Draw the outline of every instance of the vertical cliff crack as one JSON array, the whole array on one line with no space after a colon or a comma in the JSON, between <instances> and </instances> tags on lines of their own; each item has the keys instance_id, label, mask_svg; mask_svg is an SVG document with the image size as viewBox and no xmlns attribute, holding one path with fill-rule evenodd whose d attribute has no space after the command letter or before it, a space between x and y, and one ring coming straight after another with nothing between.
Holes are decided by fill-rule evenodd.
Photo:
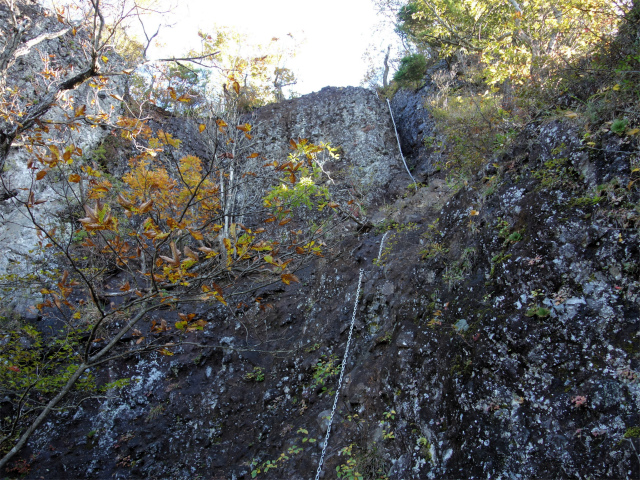
<instances>
[{"instance_id":1,"label":"vertical cliff crack","mask_svg":"<svg viewBox=\"0 0 640 480\"><path fill-rule=\"evenodd\" d=\"M393 115L389 99L386 99L389 110L394 128L395 133L398 145L400 155L402 159L404 165L409 175L413 181L413 183L417 191L418 187L417 183L415 179L411 173L408 167L402 151L401 145L397 128Z\"/></svg>"}]
</instances>

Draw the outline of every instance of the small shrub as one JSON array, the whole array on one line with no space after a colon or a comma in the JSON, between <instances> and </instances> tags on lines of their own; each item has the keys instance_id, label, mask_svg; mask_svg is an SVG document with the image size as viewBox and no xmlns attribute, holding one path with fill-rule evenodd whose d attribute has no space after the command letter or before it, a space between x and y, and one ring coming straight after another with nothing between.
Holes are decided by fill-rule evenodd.
<instances>
[{"instance_id":1,"label":"small shrub","mask_svg":"<svg viewBox=\"0 0 640 480\"><path fill-rule=\"evenodd\" d=\"M460 91L439 97L430 104L436 124L437 131L443 138L444 151L447 161L443 166L451 177L451 184L459 188L473 176L486 161L499 151L504 151L515 137L515 133L526 120L503 108L504 94L487 90L483 95L470 91Z\"/></svg>"},{"instance_id":2,"label":"small shrub","mask_svg":"<svg viewBox=\"0 0 640 480\"><path fill-rule=\"evenodd\" d=\"M400 65L393 78L400 86L408 86L413 85L421 81L426 72L427 64L425 57L421 54L414 54L403 57L400 61Z\"/></svg>"},{"instance_id":3,"label":"small shrub","mask_svg":"<svg viewBox=\"0 0 640 480\"><path fill-rule=\"evenodd\" d=\"M640 437L640 426L636 426L627 429L623 436L625 438L636 438Z\"/></svg>"},{"instance_id":4,"label":"small shrub","mask_svg":"<svg viewBox=\"0 0 640 480\"><path fill-rule=\"evenodd\" d=\"M617 119L612 122L610 129L613 132L619 135L620 135L624 134L627 128L628 122L628 120L624 119Z\"/></svg>"},{"instance_id":5,"label":"small shrub","mask_svg":"<svg viewBox=\"0 0 640 480\"><path fill-rule=\"evenodd\" d=\"M316 388L322 385L322 392L326 392L328 390L326 386L324 386L327 380L331 377L338 374L340 371L341 365L338 361L338 359L335 355L327 356L323 354L314 367L313 380L312 388Z\"/></svg>"},{"instance_id":6,"label":"small shrub","mask_svg":"<svg viewBox=\"0 0 640 480\"><path fill-rule=\"evenodd\" d=\"M549 309L542 307L533 307L533 308L528 309L524 316L531 317L536 316L540 318L544 318L550 315L551 311Z\"/></svg>"},{"instance_id":7,"label":"small shrub","mask_svg":"<svg viewBox=\"0 0 640 480\"><path fill-rule=\"evenodd\" d=\"M265 380L265 376L264 371L261 367L254 367L253 371L245 374L244 378L248 381L262 382Z\"/></svg>"}]
</instances>

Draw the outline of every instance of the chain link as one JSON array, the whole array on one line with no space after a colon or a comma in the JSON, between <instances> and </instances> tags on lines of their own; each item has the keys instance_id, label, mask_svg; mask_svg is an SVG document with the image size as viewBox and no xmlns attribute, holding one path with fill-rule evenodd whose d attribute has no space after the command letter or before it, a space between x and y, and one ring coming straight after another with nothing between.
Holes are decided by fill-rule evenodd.
<instances>
[{"instance_id":1,"label":"chain link","mask_svg":"<svg viewBox=\"0 0 640 480\"><path fill-rule=\"evenodd\" d=\"M385 239L389 233L389 230L387 230L381 240L380 248L379 249L379 253L377 258L378 262L380 262L384 243Z\"/></svg>"},{"instance_id":2,"label":"chain link","mask_svg":"<svg viewBox=\"0 0 640 480\"><path fill-rule=\"evenodd\" d=\"M360 268L359 278L354 307L350 329L343 359L339 378L332 409L328 424L323 447L316 475L315 480L319 480L330 435L333 420L338 400L339 394L342 384L345 367L353 332L360 292L362 279L364 271Z\"/></svg>"},{"instance_id":3,"label":"chain link","mask_svg":"<svg viewBox=\"0 0 640 480\"><path fill-rule=\"evenodd\" d=\"M337 387L335 394L334 401L326 432L325 439L316 475L315 480L319 480L330 435L332 425L343 380L343 377L353 332L360 293L363 274L364 274L364 270L360 268L357 290L349 333L344 355ZM388 230L382 237L378 255L378 260L380 260L383 248L384 242L389 232Z\"/></svg>"}]
</instances>

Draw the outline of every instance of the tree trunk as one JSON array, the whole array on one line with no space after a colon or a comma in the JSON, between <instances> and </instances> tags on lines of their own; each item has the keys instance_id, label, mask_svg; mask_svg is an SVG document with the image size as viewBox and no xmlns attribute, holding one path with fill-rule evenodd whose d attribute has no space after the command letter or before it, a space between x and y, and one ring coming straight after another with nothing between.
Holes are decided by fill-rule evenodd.
<instances>
[{"instance_id":1,"label":"tree trunk","mask_svg":"<svg viewBox=\"0 0 640 480\"><path fill-rule=\"evenodd\" d=\"M383 84L383 87L386 88L388 87L388 77L390 68L389 65L389 61L390 51L391 45L389 45L386 52L384 60Z\"/></svg>"}]
</instances>

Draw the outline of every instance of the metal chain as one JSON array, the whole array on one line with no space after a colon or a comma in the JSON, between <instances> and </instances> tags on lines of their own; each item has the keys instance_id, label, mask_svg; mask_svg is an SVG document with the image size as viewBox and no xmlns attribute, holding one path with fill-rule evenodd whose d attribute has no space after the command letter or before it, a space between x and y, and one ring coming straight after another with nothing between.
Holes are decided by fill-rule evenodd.
<instances>
[{"instance_id":1,"label":"metal chain","mask_svg":"<svg viewBox=\"0 0 640 480\"><path fill-rule=\"evenodd\" d=\"M386 237L389 233L389 230L387 230L381 240L378 257L377 256L377 261L380 262L384 243Z\"/></svg>"},{"instance_id":2,"label":"metal chain","mask_svg":"<svg viewBox=\"0 0 640 480\"><path fill-rule=\"evenodd\" d=\"M324 443L316 475L315 480L319 480L330 435L333 420L343 379L344 372L355 322L357 308L359 300L362 279L364 271L360 268L359 278L354 307L350 329L343 359L339 378L332 409L328 424Z\"/></svg>"},{"instance_id":3,"label":"metal chain","mask_svg":"<svg viewBox=\"0 0 640 480\"><path fill-rule=\"evenodd\" d=\"M315 480L319 480L329 439L340 390L342 385L343 377L354 327L361 286L362 279L364 271L360 269L359 277L351 324L340 373L337 388L335 394L334 401L326 432L325 439L316 475ZM379 250L378 259L380 259L384 243L389 231L387 231L382 238Z\"/></svg>"}]
</instances>

